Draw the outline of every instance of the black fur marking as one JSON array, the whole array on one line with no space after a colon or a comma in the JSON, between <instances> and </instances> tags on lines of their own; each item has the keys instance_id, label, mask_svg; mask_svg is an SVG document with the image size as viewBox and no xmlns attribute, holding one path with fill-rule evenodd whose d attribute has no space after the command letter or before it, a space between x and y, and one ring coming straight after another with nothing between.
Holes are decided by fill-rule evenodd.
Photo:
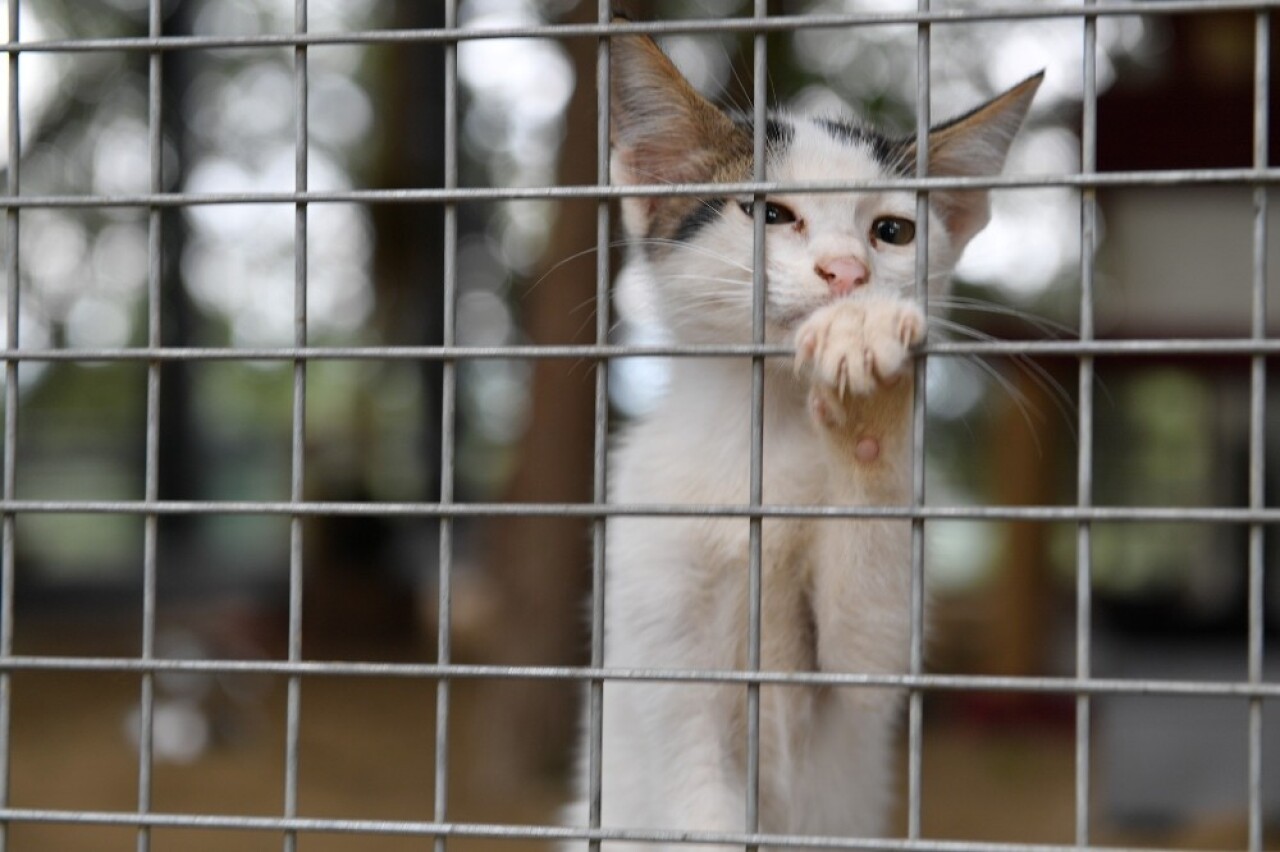
<instances>
[{"instance_id":1,"label":"black fur marking","mask_svg":"<svg viewBox=\"0 0 1280 852\"><path fill-rule=\"evenodd\" d=\"M788 147L793 140L795 131L792 124L769 117L766 122L766 140L771 148L780 149Z\"/></svg>"},{"instance_id":2,"label":"black fur marking","mask_svg":"<svg viewBox=\"0 0 1280 852\"><path fill-rule=\"evenodd\" d=\"M816 123L837 140L851 145L861 142L868 137L868 131L864 128L847 121L826 117L815 118Z\"/></svg>"},{"instance_id":3,"label":"black fur marking","mask_svg":"<svg viewBox=\"0 0 1280 852\"><path fill-rule=\"evenodd\" d=\"M679 224L672 238L679 242L688 242L704 227L716 219L725 206L726 198L722 197L705 199L697 199L698 203L692 210Z\"/></svg>"},{"instance_id":4,"label":"black fur marking","mask_svg":"<svg viewBox=\"0 0 1280 852\"><path fill-rule=\"evenodd\" d=\"M795 134L795 128L791 123L784 119L771 116L766 119L765 136L769 150L776 153L784 150L790 146ZM728 114L731 120L749 136L754 136L754 117L744 113L737 112Z\"/></svg>"},{"instance_id":5,"label":"black fur marking","mask_svg":"<svg viewBox=\"0 0 1280 852\"><path fill-rule=\"evenodd\" d=\"M875 130L846 121L829 118L818 118L814 121L836 140L851 145L864 144L869 147L877 161L903 176L911 176L914 172L914 164L906 159L905 155L913 140L899 140L889 139Z\"/></svg>"}]
</instances>

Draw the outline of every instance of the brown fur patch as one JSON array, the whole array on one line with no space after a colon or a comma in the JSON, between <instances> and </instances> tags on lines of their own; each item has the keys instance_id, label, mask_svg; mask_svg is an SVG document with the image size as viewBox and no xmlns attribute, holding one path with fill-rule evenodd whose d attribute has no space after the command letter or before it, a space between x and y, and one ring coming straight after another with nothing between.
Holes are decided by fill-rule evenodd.
<instances>
[{"instance_id":1,"label":"brown fur patch","mask_svg":"<svg viewBox=\"0 0 1280 852\"><path fill-rule=\"evenodd\" d=\"M716 106L696 91L652 39L646 36L623 36L612 39L611 134L618 181L629 185L734 182L749 179L751 171L752 137ZM643 220L642 233L649 238L673 239L684 219L705 200L691 197L653 197L639 199L633 206Z\"/></svg>"},{"instance_id":2,"label":"brown fur patch","mask_svg":"<svg viewBox=\"0 0 1280 852\"><path fill-rule=\"evenodd\" d=\"M710 161L708 174L697 182L720 183L736 183L750 180L752 173L752 139L739 131L732 140L722 140L723 148L715 151L719 157ZM652 197L648 238L673 239L683 221L705 202L704 198L687 196Z\"/></svg>"},{"instance_id":3,"label":"brown fur patch","mask_svg":"<svg viewBox=\"0 0 1280 852\"><path fill-rule=\"evenodd\" d=\"M1009 147L1024 119L1033 97L1045 75L1041 71L969 112L934 127L929 132L928 176L974 177L999 174ZM989 215L987 191L935 191L929 195L931 203L941 216L954 241L961 245L985 226ZM914 166L917 159L916 142L912 140L906 150L905 160Z\"/></svg>"}]
</instances>

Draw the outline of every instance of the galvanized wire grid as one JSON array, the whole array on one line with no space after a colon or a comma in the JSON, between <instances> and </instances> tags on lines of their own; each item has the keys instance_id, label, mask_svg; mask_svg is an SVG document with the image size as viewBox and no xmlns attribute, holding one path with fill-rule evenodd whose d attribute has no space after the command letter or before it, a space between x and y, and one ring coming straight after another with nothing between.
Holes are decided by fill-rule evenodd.
<instances>
[{"instance_id":1,"label":"galvanized wire grid","mask_svg":"<svg viewBox=\"0 0 1280 852\"><path fill-rule=\"evenodd\" d=\"M1248 849L1262 849L1262 701L1280 698L1280 684L1263 682L1263 532L1280 514L1264 501L1266 356L1280 354L1280 341L1266 339L1267 195L1280 175L1267 161L1270 0L1025 4L997 8L936 10L921 0L915 13L857 13L771 18L763 0L745 18L611 24L608 0L599 0L596 24L459 31L456 0L448 0L441 30L310 33L306 0L295 0L295 28L289 36L173 37L162 34L161 0L150 0L147 37L21 42L18 0L8 0L8 176L3 203L7 233L7 319L4 346L5 403L0 558L0 850L14 822L82 823L136 827L139 850L149 849L151 828L184 827L277 831L290 851L302 832L418 835L444 849L449 837L584 840L595 850L606 840L810 848L944 850L1045 850L1071 847L925 840L920 828L923 694L934 691L1051 693L1076 696L1076 848L1090 845L1090 700L1099 695L1227 696L1248 701ZM937 188L1074 186L1082 192L1079 341L931 343L918 360L912 444L916 473L908 506L824 507L762 505L762 406L764 359L792 354L764 341L764 204L755 205L755 303L752 345L628 347L608 343L610 202L623 195L765 194L781 190L826 192L894 188L918 194L918 300L926 306L927 194ZM1079 174L955 179L926 178L923 155L916 177L854 184L786 185L770 181L763 168L768 34L805 28L898 23L917 26L917 145L925 152L928 143L931 27L949 22L1072 17L1084 21L1082 167ZM752 359L753 395L750 499L746 506L620 505L606 502L607 370L596 370L594 495L592 504L457 504L453 486L457 361L484 358L567 358L599 360L656 355L679 357L734 355ZM1091 676L1091 526L1098 521L1181 521L1248 525L1248 673L1245 681L1116 680ZM1228 10L1255 13L1254 157L1251 168L1096 173L1096 26L1099 16L1168 15ZM1098 188L1206 184L1252 185L1254 200L1252 327L1249 339L1094 341L1093 310ZM932 519L1063 521L1077 524L1077 636L1075 677L1029 678L930 675L923 671L924 523ZM1092 504L1094 361L1119 355L1231 355L1251 358L1249 507L1245 508L1099 507ZM911 670L901 675L760 672L761 523L765 517L900 518L912 522ZM1077 505L951 507L926 504L923 469L925 358L965 354L1073 355L1079 363ZM908 690L908 827L903 840L775 836L758 832L759 689L762 684L901 687ZM753 33L756 170L748 184L625 188L608 186L609 34L618 33ZM750 524L749 660L744 672L605 668L603 647L605 531L610 516L692 516L744 517ZM747 821L740 832L600 829L602 689L606 680L742 683L749 703ZM591 665L583 668L461 665L451 662L451 585L455 520L464 516L587 516L593 527ZM595 38L597 43L599 161L595 186L474 189L458 188L458 42L509 37ZM590 346L459 347L456 343L458 205L466 201L530 199L597 199L597 340ZM451 680L468 678L522 678L582 681L589 685L589 825L566 827L450 823L447 780ZM304 662L301 648L302 520L315 515L415 516L440 520L439 656L434 664ZM436 43L445 45L445 179L442 188L314 192L307 189L307 50L313 45ZM306 324L308 207L338 202L442 204L444 208L444 338L439 347L317 347L309 345ZM321 359L438 360L443 362L441 497L437 503L322 503L303 500L306 368ZM405 677L438 680L434 811L431 821L319 819L299 816L297 802L301 681L317 675L345 677ZM207 661L155 657L157 527L161 515L273 515L290 517L288 657L283 661ZM292 348L252 349L165 348L160 337L162 212L167 208L230 203L289 203L295 206L295 334ZM294 50L296 173L294 192L195 194L165 191L161 169L161 56L175 50L284 47ZM153 812L152 751L155 675L173 672L275 674L288 680L284 807L280 817ZM166 361L278 360L294 364L290 500L282 502L158 500L160 366ZM143 636L138 658L81 658L14 655L12 639L15 519L23 513L129 514L145 518ZM144 195L20 195L19 58L23 52L129 51L149 54L150 181ZM22 348L18 319L19 229L23 209L135 207L149 214L148 334L146 347L71 351ZM145 491L142 501L19 501L15 488L19 365L24 361L130 361L148 364ZM142 676L137 812L22 809L9 806L11 677L22 671L133 672Z\"/></svg>"}]
</instances>

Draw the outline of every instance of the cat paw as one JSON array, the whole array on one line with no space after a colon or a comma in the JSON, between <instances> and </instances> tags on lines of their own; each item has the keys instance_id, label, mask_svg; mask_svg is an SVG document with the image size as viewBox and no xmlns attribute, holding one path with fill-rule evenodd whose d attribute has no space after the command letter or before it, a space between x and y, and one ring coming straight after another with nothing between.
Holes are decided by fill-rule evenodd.
<instances>
[{"instance_id":1,"label":"cat paw","mask_svg":"<svg viewBox=\"0 0 1280 852\"><path fill-rule=\"evenodd\" d=\"M869 395L881 387L891 385L899 378L910 361L910 350L924 340L926 325L924 316L915 304L898 299L875 297L836 300L814 312L797 330L795 364L797 373L808 374L811 384L810 408L815 418L828 427L842 426L846 415L844 402L847 397Z\"/></svg>"}]
</instances>

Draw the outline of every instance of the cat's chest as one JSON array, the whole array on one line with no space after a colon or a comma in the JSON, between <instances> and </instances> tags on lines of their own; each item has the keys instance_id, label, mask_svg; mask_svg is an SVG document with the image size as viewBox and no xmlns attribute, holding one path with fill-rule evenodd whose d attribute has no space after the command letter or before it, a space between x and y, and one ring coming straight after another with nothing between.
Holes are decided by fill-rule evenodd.
<instances>
[{"instance_id":1,"label":"cat's chest","mask_svg":"<svg viewBox=\"0 0 1280 852\"><path fill-rule=\"evenodd\" d=\"M762 503L777 505L818 505L829 501L829 477L819 439L795 400L767 399L763 413L763 428L758 447L753 436L750 385L739 381L712 382L705 380L676 390L649 419L633 426L618 453L615 471L615 495L627 500L704 505L750 505L753 457L758 452L762 478Z\"/></svg>"}]
</instances>

